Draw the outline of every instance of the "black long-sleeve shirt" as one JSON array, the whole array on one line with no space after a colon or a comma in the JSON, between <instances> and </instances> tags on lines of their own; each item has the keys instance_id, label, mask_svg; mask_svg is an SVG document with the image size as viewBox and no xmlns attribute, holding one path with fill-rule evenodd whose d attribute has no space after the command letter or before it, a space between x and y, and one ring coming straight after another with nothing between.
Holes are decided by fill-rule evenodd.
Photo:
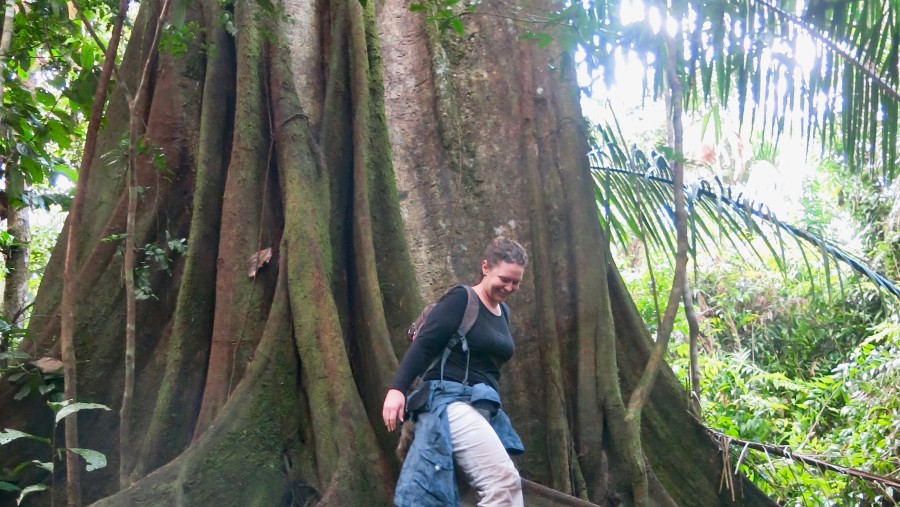
<instances>
[{"instance_id":1,"label":"black long-sleeve shirt","mask_svg":"<svg viewBox=\"0 0 900 507\"><path fill-rule=\"evenodd\" d=\"M424 325L401 361L390 388L406 392L416 376L421 375L436 357L440 357L448 341L459 328L468 300L465 287L455 287L439 300L428 316ZM479 300L479 315L466 337L470 350L468 383L472 385L483 382L496 388L500 375L500 366L512 357L514 350L514 343L508 327L509 316L502 309L500 317L494 314ZM462 382L466 371L466 354L459 343L449 354L444 370L444 379ZM440 379L440 359L437 363L424 377L424 381Z\"/></svg>"}]
</instances>

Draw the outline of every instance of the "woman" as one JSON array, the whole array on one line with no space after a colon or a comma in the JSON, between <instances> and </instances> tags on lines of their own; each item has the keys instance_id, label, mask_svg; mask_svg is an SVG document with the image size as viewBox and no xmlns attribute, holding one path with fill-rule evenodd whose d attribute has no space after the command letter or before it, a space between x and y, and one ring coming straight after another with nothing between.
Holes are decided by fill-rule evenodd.
<instances>
[{"instance_id":1,"label":"woman","mask_svg":"<svg viewBox=\"0 0 900 507\"><path fill-rule=\"evenodd\" d=\"M480 497L478 506L522 506L523 502L520 478L509 456L523 452L521 441L500 406L498 387L501 365L510 359L515 348L508 326L509 316L504 300L519 289L528 257L521 244L503 237L497 237L485 249L481 281L472 288L455 286L436 304L401 362L384 401L383 418L389 431L393 431L403 419L406 400L405 393L415 378L424 373L427 401L416 419L415 438L403 465L394 498L397 507L435 505L459 505L459 496L455 485L454 462ZM444 365L426 370L442 353L459 327L468 301L467 290L474 290L480 303L478 317L464 339L451 349Z\"/></svg>"}]
</instances>

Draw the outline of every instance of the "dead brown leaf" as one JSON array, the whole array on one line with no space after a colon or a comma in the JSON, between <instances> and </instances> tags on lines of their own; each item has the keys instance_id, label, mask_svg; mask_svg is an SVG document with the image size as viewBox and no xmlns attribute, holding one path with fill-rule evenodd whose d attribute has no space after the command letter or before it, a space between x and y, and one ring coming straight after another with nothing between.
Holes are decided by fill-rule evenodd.
<instances>
[{"instance_id":1,"label":"dead brown leaf","mask_svg":"<svg viewBox=\"0 0 900 507\"><path fill-rule=\"evenodd\" d=\"M265 266L272 258L272 248L270 247L252 254L249 258L248 267L248 278L254 278L261 268Z\"/></svg>"},{"instance_id":2,"label":"dead brown leaf","mask_svg":"<svg viewBox=\"0 0 900 507\"><path fill-rule=\"evenodd\" d=\"M43 357L31 363L35 366L43 373L54 373L60 371L63 367L62 361L52 357Z\"/></svg>"}]
</instances>

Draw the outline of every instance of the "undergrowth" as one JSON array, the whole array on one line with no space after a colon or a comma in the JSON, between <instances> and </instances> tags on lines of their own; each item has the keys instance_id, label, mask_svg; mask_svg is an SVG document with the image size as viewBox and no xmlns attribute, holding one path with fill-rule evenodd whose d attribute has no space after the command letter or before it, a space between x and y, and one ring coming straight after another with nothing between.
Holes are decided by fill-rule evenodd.
<instances>
[{"instance_id":1,"label":"undergrowth","mask_svg":"<svg viewBox=\"0 0 900 507\"><path fill-rule=\"evenodd\" d=\"M769 265L753 269L733 254L700 267L690 275L701 331L699 361L703 423L736 439L778 446L792 454L810 455L826 462L897 479L900 474L900 387L900 323L897 301L852 277L831 277L831 286L825 286L823 273L801 266L783 275ZM900 500L900 491L835 472L824 472L794 460L732 445L730 461L763 490L783 505L812 506L849 505L896 505ZM630 291L652 334L656 320L650 275L635 259L624 259L622 272ZM667 360L689 393L689 352L687 323L680 314ZM664 263L654 263L654 276L660 294L666 294L673 275Z\"/></svg>"}]
</instances>

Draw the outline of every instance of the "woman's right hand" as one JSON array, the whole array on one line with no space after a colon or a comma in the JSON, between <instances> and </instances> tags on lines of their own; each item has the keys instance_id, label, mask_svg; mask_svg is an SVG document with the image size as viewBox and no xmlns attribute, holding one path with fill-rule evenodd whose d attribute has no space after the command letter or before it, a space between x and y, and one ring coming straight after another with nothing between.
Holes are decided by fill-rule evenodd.
<instances>
[{"instance_id":1,"label":"woman's right hand","mask_svg":"<svg viewBox=\"0 0 900 507\"><path fill-rule=\"evenodd\" d=\"M397 422L403 422L403 416L405 407L406 397L404 393L396 389L390 389L385 398L383 406L383 419L386 426L389 431L393 431L398 427Z\"/></svg>"}]
</instances>

